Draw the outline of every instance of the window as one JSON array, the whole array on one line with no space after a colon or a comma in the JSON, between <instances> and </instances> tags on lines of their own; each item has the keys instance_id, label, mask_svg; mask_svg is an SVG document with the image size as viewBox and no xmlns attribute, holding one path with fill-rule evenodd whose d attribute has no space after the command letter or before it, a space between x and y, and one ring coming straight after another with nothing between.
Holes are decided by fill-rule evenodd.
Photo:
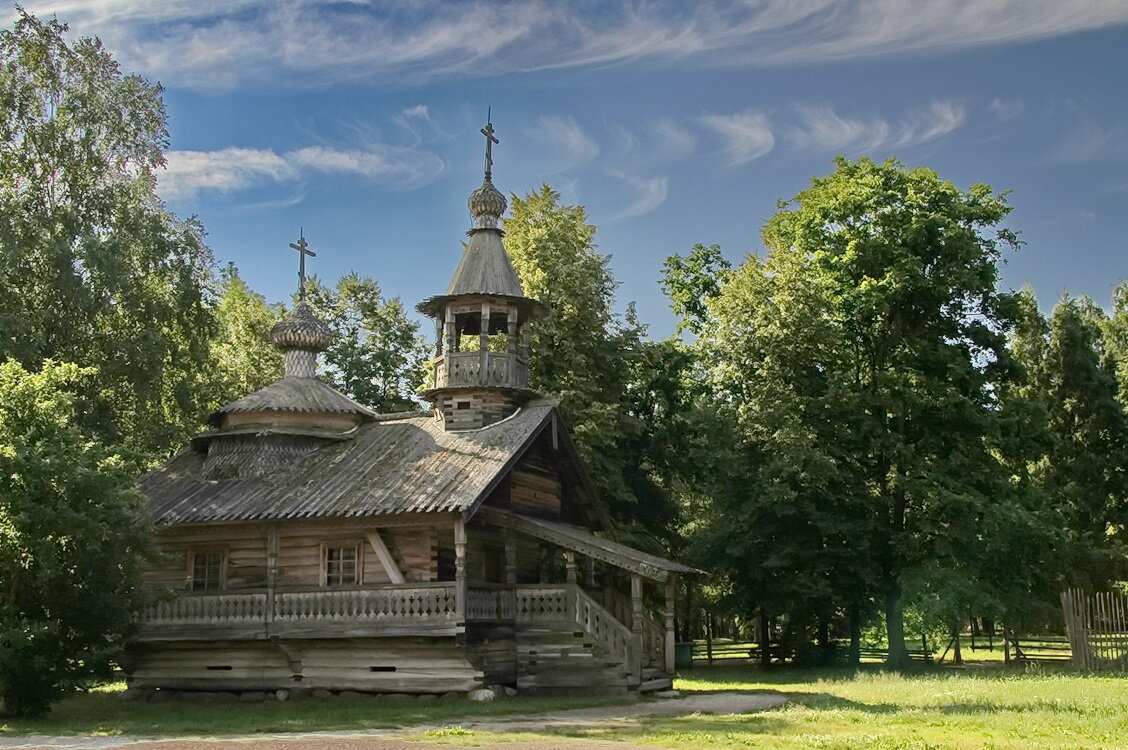
<instances>
[{"instance_id":1,"label":"window","mask_svg":"<svg viewBox=\"0 0 1128 750\"><path fill-rule=\"evenodd\" d=\"M192 554L191 585L192 591L215 591L223 588L224 556L221 551L200 551Z\"/></svg>"},{"instance_id":2,"label":"window","mask_svg":"<svg viewBox=\"0 0 1128 750\"><path fill-rule=\"evenodd\" d=\"M324 559L325 581L325 586L347 586L359 583L359 544L354 544L346 546L326 546Z\"/></svg>"}]
</instances>

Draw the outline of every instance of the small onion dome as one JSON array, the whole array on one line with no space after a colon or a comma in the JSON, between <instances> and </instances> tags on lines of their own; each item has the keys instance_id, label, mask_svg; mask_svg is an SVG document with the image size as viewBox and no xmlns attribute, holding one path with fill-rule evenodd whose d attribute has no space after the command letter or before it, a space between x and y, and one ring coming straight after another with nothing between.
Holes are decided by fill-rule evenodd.
<instances>
[{"instance_id":1,"label":"small onion dome","mask_svg":"<svg viewBox=\"0 0 1128 750\"><path fill-rule=\"evenodd\" d=\"M507 202L503 194L493 185L491 180L486 179L482 185L469 196L468 203L469 210L475 220L475 226L479 228L496 228L498 220L507 208Z\"/></svg>"},{"instance_id":2,"label":"small onion dome","mask_svg":"<svg viewBox=\"0 0 1128 750\"><path fill-rule=\"evenodd\" d=\"M316 317L308 305L303 301L290 313L271 329L271 340L279 350L296 349L320 352L326 350L332 342L332 336L329 327Z\"/></svg>"}]
</instances>

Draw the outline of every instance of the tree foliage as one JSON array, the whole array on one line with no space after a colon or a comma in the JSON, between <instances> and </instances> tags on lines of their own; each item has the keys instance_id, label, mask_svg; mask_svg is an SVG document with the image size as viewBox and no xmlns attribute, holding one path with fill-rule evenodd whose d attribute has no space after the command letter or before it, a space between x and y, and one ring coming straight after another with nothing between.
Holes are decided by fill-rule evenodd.
<instances>
[{"instance_id":1,"label":"tree foliage","mask_svg":"<svg viewBox=\"0 0 1128 750\"><path fill-rule=\"evenodd\" d=\"M214 312L218 330L210 345L215 373L213 385L216 390L211 403L217 407L260 389L281 377L283 360L281 352L271 344L270 330L282 317L281 305L269 305L263 296L250 289L232 263L220 273L218 294Z\"/></svg>"},{"instance_id":2,"label":"tree foliage","mask_svg":"<svg viewBox=\"0 0 1128 750\"><path fill-rule=\"evenodd\" d=\"M548 304L551 316L532 325L530 347L530 385L558 399L598 488L616 518L627 527L643 531L645 536L669 538L674 525L674 505L669 490L662 485L663 461L655 451L659 444L648 420L669 401L677 375L656 370L677 360L676 352L643 342L645 330L634 318L632 309L621 319L614 312L615 281L609 268L609 258L598 251L594 241L596 228L588 223L584 207L560 205L560 195L546 184L522 198L512 194L510 216L505 220L506 246L526 294Z\"/></svg>"},{"instance_id":3,"label":"tree foliage","mask_svg":"<svg viewBox=\"0 0 1128 750\"><path fill-rule=\"evenodd\" d=\"M160 89L133 75L125 75L97 40L85 38L68 45L59 22L38 20L20 10L13 29L0 32L0 295L6 302L0 314L0 357L12 357L33 370L48 358L94 366L82 420L108 437L150 457L164 454L187 438L205 409L208 348L213 325L207 290L212 262L197 223L176 221L154 196L154 170L162 166L167 137Z\"/></svg>"},{"instance_id":4,"label":"tree foliage","mask_svg":"<svg viewBox=\"0 0 1128 750\"><path fill-rule=\"evenodd\" d=\"M425 342L419 334L419 324L409 319L399 298L386 299L375 281L350 273L340 279L334 288L325 287L314 277L309 284L308 301L315 311L333 330L333 342L323 357L324 368L322 376L331 385L359 402L377 411L393 412L417 408L416 391L423 382L423 366L427 353Z\"/></svg>"},{"instance_id":5,"label":"tree foliage","mask_svg":"<svg viewBox=\"0 0 1128 750\"><path fill-rule=\"evenodd\" d=\"M721 515L721 524L743 523L730 534L727 524L718 530L734 576L744 569L760 598L773 588L779 601L821 601L832 608L875 591L883 602L893 662L903 662L903 589L914 572L960 558L975 541L981 518L1009 489L990 440L995 431L995 391L1008 372L1005 339L1011 300L995 291L1000 250L1018 244L1014 233L997 227L1009 210L1004 197L979 184L964 193L926 169L905 169L900 163L838 160L837 169L782 206L764 228L765 258L751 258L725 282L709 308L711 318L700 343L719 409L730 412L743 438L745 497Z\"/></svg>"},{"instance_id":6,"label":"tree foliage","mask_svg":"<svg viewBox=\"0 0 1128 750\"><path fill-rule=\"evenodd\" d=\"M140 558L148 543L148 526L141 496L134 486L132 463L113 453L94 435L76 426L76 387L96 373L68 364L45 363L40 372L29 372L12 359L0 365L0 689L7 712L17 715L40 715L60 692L95 677L108 677L108 659L123 646L136 598L135 586Z\"/></svg>"}]
</instances>

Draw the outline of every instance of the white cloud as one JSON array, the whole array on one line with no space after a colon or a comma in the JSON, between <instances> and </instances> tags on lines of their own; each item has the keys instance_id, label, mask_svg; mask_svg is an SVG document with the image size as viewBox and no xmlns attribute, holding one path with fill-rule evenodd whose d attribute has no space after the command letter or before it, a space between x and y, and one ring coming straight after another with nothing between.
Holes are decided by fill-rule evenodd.
<instances>
[{"instance_id":1,"label":"white cloud","mask_svg":"<svg viewBox=\"0 0 1128 750\"><path fill-rule=\"evenodd\" d=\"M592 160L599 152L599 146L576 122L573 118L553 115L539 117L535 127L528 133L531 137L546 145L554 155L563 157L570 167Z\"/></svg>"},{"instance_id":2,"label":"white cloud","mask_svg":"<svg viewBox=\"0 0 1128 750\"><path fill-rule=\"evenodd\" d=\"M745 112L725 115L705 115L700 120L720 136L730 166L737 166L758 158L771 151L776 143L765 113Z\"/></svg>"},{"instance_id":3,"label":"white cloud","mask_svg":"<svg viewBox=\"0 0 1128 750\"><path fill-rule=\"evenodd\" d=\"M898 123L892 123L880 116L854 117L840 115L832 107L825 105L797 105L798 123L787 129L786 138L795 149L852 154L870 153L877 150L908 147L937 139L961 126L966 120L966 110L962 105L949 101L934 101L925 108L910 110Z\"/></svg>"},{"instance_id":4,"label":"white cloud","mask_svg":"<svg viewBox=\"0 0 1128 750\"><path fill-rule=\"evenodd\" d=\"M687 129L677 123L671 118L663 118L649 122L647 128L654 137L655 143L655 160L671 161L683 158L691 154L696 146L696 137Z\"/></svg>"},{"instance_id":5,"label":"white cloud","mask_svg":"<svg viewBox=\"0 0 1128 750\"><path fill-rule=\"evenodd\" d=\"M1119 126L1109 126L1089 121L1076 125L1068 137L1050 156L1050 161L1069 163L1081 163L1102 160L1119 160L1128 154L1128 130Z\"/></svg>"},{"instance_id":6,"label":"white cloud","mask_svg":"<svg viewBox=\"0 0 1128 750\"><path fill-rule=\"evenodd\" d=\"M361 79L392 87L410 78L442 76L481 77L513 72L646 60L732 64L801 64L888 54L917 53L1032 40L1128 23L1128 4L1122 0L762 0L702 0L691 5L654 0L610 0L598 4L574 0L527 0L503 4L489 0L431 0L415 3L308 0L26 0L28 10L41 16L56 13L80 34L99 34L126 68L170 83L209 89L236 85L245 79L285 86Z\"/></svg>"},{"instance_id":7,"label":"white cloud","mask_svg":"<svg viewBox=\"0 0 1128 750\"><path fill-rule=\"evenodd\" d=\"M158 191L163 198L172 201L188 200L203 192L230 192L273 182L280 183L296 181L317 173L353 174L372 179L384 180L399 186L410 187L431 181L445 171L445 163L435 155L420 151L390 147L378 147L371 149L337 149L320 146L310 146L279 154L272 150L231 147L215 151L168 151L166 170L158 173Z\"/></svg>"},{"instance_id":8,"label":"white cloud","mask_svg":"<svg viewBox=\"0 0 1128 750\"><path fill-rule=\"evenodd\" d=\"M630 205L616 217L621 218L645 214L657 208L666 200L668 193L668 182L667 177L642 178L621 174L616 175L626 181L635 191L635 196Z\"/></svg>"}]
</instances>

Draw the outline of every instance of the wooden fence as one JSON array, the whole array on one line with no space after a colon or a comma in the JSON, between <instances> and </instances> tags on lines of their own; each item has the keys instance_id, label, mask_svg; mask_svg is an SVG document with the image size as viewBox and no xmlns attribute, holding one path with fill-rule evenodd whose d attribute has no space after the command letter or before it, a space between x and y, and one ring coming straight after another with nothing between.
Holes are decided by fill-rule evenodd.
<instances>
[{"instance_id":1,"label":"wooden fence","mask_svg":"<svg viewBox=\"0 0 1128 750\"><path fill-rule=\"evenodd\" d=\"M1128 669L1128 594L1121 592L1106 592L1090 594L1075 589L1062 592L1061 597L1067 632L1075 668L1092 671L1115 671Z\"/></svg>"}]
</instances>

